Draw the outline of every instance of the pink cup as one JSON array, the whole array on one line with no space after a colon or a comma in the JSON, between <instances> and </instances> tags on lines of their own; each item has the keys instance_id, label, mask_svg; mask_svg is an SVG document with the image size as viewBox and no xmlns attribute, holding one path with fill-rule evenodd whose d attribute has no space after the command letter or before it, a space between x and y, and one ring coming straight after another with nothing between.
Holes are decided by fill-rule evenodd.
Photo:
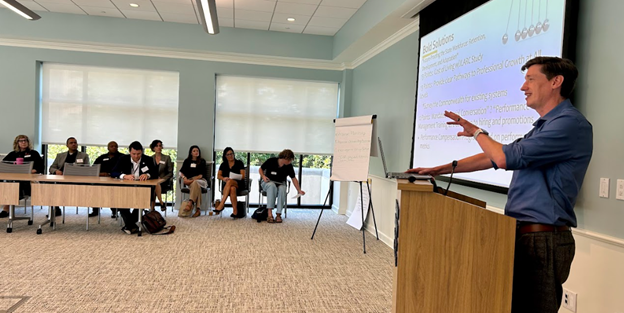
<instances>
[{"instance_id":1,"label":"pink cup","mask_svg":"<svg viewBox=\"0 0 624 313\"><path fill-rule=\"evenodd\" d=\"M15 164L22 164L24 163L24 159L22 158L16 158Z\"/></svg>"}]
</instances>

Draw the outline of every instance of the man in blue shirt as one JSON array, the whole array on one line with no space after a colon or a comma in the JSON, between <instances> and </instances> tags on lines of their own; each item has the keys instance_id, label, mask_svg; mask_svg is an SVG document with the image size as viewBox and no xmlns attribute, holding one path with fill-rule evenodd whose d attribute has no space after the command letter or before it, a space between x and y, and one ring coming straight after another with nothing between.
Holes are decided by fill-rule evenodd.
<instances>
[{"instance_id":1,"label":"man in blue shirt","mask_svg":"<svg viewBox=\"0 0 624 313\"><path fill-rule=\"evenodd\" d=\"M572 61L554 57L537 57L528 61L522 68L525 72L525 81L521 88L526 97L527 105L539 114L540 118L533 124L534 128L522 138L506 145L496 142L483 130L452 112L445 111L445 116L451 119L447 124L460 126L464 129L457 136L474 137L484 152L458 161L454 172L470 172L492 168L514 170L504 214L517 219L512 306L512 313L529 312L558 313L562 296L562 284L567 280L575 251L575 242L569 228L578 226L573 209L592 155L593 145L592 126L579 111L574 108L568 98L574 88L578 72ZM422 174L437 175L451 173L452 163L430 168L415 168L408 171Z\"/></svg>"}]
</instances>

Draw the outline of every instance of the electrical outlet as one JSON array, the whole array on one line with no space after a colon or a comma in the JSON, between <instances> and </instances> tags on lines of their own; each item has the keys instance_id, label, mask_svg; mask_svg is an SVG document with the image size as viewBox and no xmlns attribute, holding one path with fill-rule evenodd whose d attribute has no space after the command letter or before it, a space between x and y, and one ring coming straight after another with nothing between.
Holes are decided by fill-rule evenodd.
<instances>
[{"instance_id":1,"label":"electrical outlet","mask_svg":"<svg viewBox=\"0 0 624 313\"><path fill-rule=\"evenodd\" d=\"M624 179L617 179L617 180L616 199L620 200L624 200Z\"/></svg>"},{"instance_id":2,"label":"electrical outlet","mask_svg":"<svg viewBox=\"0 0 624 313\"><path fill-rule=\"evenodd\" d=\"M563 290L562 305L565 308L571 311L572 312L576 312L577 297L577 293L576 293L564 288Z\"/></svg>"},{"instance_id":3,"label":"electrical outlet","mask_svg":"<svg viewBox=\"0 0 624 313\"><path fill-rule=\"evenodd\" d=\"M609 178L600 178L600 184L599 193L599 197L604 198L608 198L609 196Z\"/></svg>"}]
</instances>

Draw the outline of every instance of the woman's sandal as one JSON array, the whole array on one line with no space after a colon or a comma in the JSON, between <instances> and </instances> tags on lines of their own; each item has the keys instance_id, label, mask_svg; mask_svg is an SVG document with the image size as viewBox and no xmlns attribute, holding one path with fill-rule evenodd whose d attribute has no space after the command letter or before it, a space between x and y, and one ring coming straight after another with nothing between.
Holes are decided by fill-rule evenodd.
<instances>
[{"instance_id":1,"label":"woman's sandal","mask_svg":"<svg viewBox=\"0 0 624 313\"><path fill-rule=\"evenodd\" d=\"M269 215L267 218L267 223L273 223L275 222L274 219L272 215Z\"/></svg>"},{"instance_id":2,"label":"woman's sandal","mask_svg":"<svg viewBox=\"0 0 624 313\"><path fill-rule=\"evenodd\" d=\"M162 212L166 211L167 207L166 204L161 202L160 204L161 208L161 211L164 211Z\"/></svg>"},{"instance_id":3,"label":"woman's sandal","mask_svg":"<svg viewBox=\"0 0 624 313\"><path fill-rule=\"evenodd\" d=\"M187 211L192 211L193 209L194 203L190 201L189 202L188 200L187 205L185 209Z\"/></svg>"},{"instance_id":4,"label":"woman's sandal","mask_svg":"<svg viewBox=\"0 0 624 313\"><path fill-rule=\"evenodd\" d=\"M201 215L201 211L199 207L198 207L195 212L192 216L194 218L199 217Z\"/></svg>"},{"instance_id":5,"label":"woman's sandal","mask_svg":"<svg viewBox=\"0 0 624 313\"><path fill-rule=\"evenodd\" d=\"M282 223L282 220L281 216L278 215L278 217L277 215L274 221L276 223Z\"/></svg>"}]
</instances>

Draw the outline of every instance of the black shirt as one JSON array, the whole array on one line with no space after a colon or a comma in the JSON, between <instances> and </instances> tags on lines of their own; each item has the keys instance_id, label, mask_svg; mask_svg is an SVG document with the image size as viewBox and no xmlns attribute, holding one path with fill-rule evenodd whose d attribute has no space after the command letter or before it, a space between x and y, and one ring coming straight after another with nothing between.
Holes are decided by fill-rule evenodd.
<instances>
[{"instance_id":1,"label":"black shirt","mask_svg":"<svg viewBox=\"0 0 624 313\"><path fill-rule=\"evenodd\" d=\"M33 169L39 174L43 173L44 165L43 160L38 152L34 150L27 149L27 150L17 152L13 151L8 154L3 160L6 161L14 161L18 158L23 158L25 162L34 162Z\"/></svg>"},{"instance_id":2,"label":"black shirt","mask_svg":"<svg viewBox=\"0 0 624 313\"><path fill-rule=\"evenodd\" d=\"M180 171L188 180L195 176L202 175L202 178L208 180L206 176L206 162L203 158L196 161L194 161L191 159L185 159L185 160Z\"/></svg>"},{"instance_id":3,"label":"black shirt","mask_svg":"<svg viewBox=\"0 0 624 313\"><path fill-rule=\"evenodd\" d=\"M100 173L106 173L110 174L117 163L119 159L122 154L120 152L116 152L112 157L107 153L100 156L95 160L93 164L100 164Z\"/></svg>"},{"instance_id":4,"label":"black shirt","mask_svg":"<svg viewBox=\"0 0 624 313\"><path fill-rule=\"evenodd\" d=\"M271 180L277 182L285 182L288 176L294 179L295 173L292 164L286 165L279 167L278 158L274 157L270 158L262 164L261 169L264 170L265 175Z\"/></svg>"},{"instance_id":5,"label":"black shirt","mask_svg":"<svg viewBox=\"0 0 624 313\"><path fill-rule=\"evenodd\" d=\"M223 162L220 166L218 171L221 171L221 175L224 177L229 177L231 171L232 172L236 174L240 174L242 170L243 172L245 168L245 167L243 162L239 160L235 160L233 167L230 168L229 165L228 161Z\"/></svg>"},{"instance_id":6,"label":"black shirt","mask_svg":"<svg viewBox=\"0 0 624 313\"><path fill-rule=\"evenodd\" d=\"M242 170L244 173L245 167L243 162L239 160L235 160L234 164L230 169L228 160L224 162L220 165L219 170L221 173L222 177L229 177L231 172L236 174L240 174ZM246 189L247 187L244 182L244 180L236 180L240 189Z\"/></svg>"},{"instance_id":7,"label":"black shirt","mask_svg":"<svg viewBox=\"0 0 624 313\"><path fill-rule=\"evenodd\" d=\"M68 152L67 155L67 157L64 164L63 165L60 169L62 171L64 171L64 165L70 163L76 163L77 151L73 153L73 154Z\"/></svg>"}]
</instances>

